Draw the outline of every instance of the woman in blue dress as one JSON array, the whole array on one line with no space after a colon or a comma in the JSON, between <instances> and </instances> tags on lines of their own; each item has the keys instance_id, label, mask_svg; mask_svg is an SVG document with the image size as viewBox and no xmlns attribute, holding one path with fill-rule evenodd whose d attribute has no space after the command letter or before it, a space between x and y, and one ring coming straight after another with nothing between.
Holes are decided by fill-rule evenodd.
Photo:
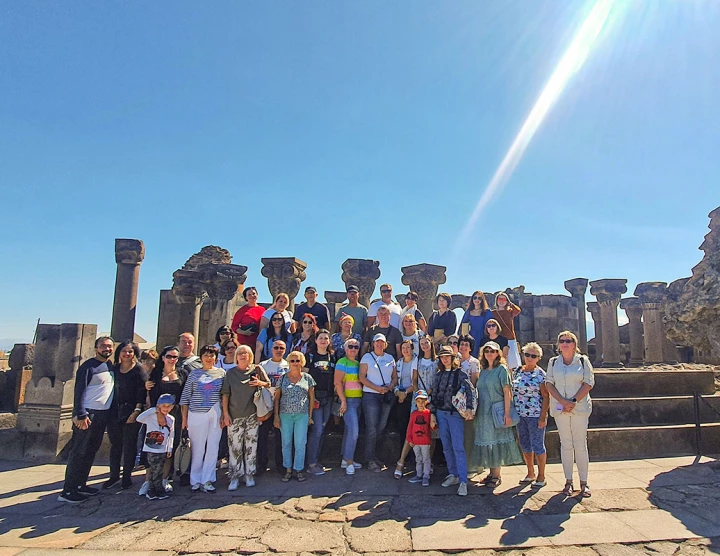
<instances>
[{"instance_id":1,"label":"woman in blue dress","mask_svg":"<svg viewBox=\"0 0 720 556\"><path fill-rule=\"evenodd\" d=\"M475 347L470 355L477 358L479 350L482 344L481 341L485 333L485 326L488 320L493 317L483 292L479 290L473 293L471 299L469 306L462 318L461 323L461 334L470 334L474 339ZM465 325L468 325L465 331Z\"/></svg>"}]
</instances>

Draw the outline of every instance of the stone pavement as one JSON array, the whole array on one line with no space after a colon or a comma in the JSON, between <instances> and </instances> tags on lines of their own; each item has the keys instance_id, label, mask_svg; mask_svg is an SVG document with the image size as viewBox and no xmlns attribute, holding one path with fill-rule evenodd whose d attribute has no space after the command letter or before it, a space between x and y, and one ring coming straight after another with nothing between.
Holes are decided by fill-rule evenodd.
<instances>
[{"instance_id":1,"label":"stone pavement","mask_svg":"<svg viewBox=\"0 0 720 556\"><path fill-rule=\"evenodd\" d=\"M138 491L107 491L74 507L56 501L65 470L63 465L31 465L0 461L0 556L46 556L68 552L89 556L112 555L132 556L192 554L284 554L461 553L488 556L500 551L510 555L555 556L572 555L605 556L641 554L700 554L720 552L720 462L705 457L693 466L694 457L591 463L592 499L564 498L560 493L564 481L560 464L548 465L548 485L539 491L517 485L525 467L504 468L502 485L493 493L473 484L466 499L440 486L442 477L436 475L430 489L408 484L406 478L396 482L388 471L376 475L363 469L350 478L336 468L321 477L311 477L304 483L282 483L275 473L258 478L257 486L227 493L227 479L219 480L217 494L193 493L183 487L167 501L149 501L136 495ZM91 484L98 486L107 475L107 467L94 467ZM134 478L139 487L140 472Z\"/></svg>"}]
</instances>

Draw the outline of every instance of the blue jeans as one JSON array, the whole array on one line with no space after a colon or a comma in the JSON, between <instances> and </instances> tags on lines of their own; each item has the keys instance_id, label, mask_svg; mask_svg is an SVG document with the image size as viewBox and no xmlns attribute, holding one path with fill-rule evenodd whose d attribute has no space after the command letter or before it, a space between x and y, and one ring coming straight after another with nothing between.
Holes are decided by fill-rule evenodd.
<instances>
[{"instance_id":1,"label":"blue jeans","mask_svg":"<svg viewBox=\"0 0 720 556\"><path fill-rule=\"evenodd\" d=\"M344 422L344 432L341 451L343 459L347 461L354 461L354 457L359 431L359 421L362 408L362 398L346 398L347 405L347 409L343 416Z\"/></svg>"},{"instance_id":2,"label":"blue jeans","mask_svg":"<svg viewBox=\"0 0 720 556\"><path fill-rule=\"evenodd\" d=\"M362 401L362 408L365 415L365 423L366 427L365 438L365 458L368 463L376 460L376 451L377 437L382 433L386 426L388 418L392 405L384 403L382 394L375 392L363 392Z\"/></svg>"},{"instance_id":3,"label":"blue jeans","mask_svg":"<svg viewBox=\"0 0 720 556\"><path fill-rule=\"evenodd\" d=\"M303 471L304 465L309 417L308 413L304 411L300 413L280 413L282 442L283 464L286 469L293 469L296 471ZM295 454L293 463L293 440L294 442Z\"/></svg>"},{"instance_id":4,"label":"blue jeans","mask_svg":"<svg viewBox=\"0 0 720 556\"><path fill-rule=\"evenodd\" d=\"M442 441L444 454L446 459L449 474L456 476L461 483L468 483L468 478L467 463L464 445L464 433L465 421L459 413L446 411L438 410L436 414L439 430L440 437Z\"/></svg>"},{"instance_id":5,"label":"blue jeans","mask_svg":"<svg viewBox=\"0 0 720 556\"><path fill-rule=\"evenodd\" d=\"M526 454L533 453L536 455L541 455L546 453L545 442L544 443L546 428L538 429L539 417L521 417L517 427L517 431L520 445L522 452Z\"/></svg>"},{"instance_id":6,"label":"blue jeans","mask_svg":"<svg viewBox=\"0 0 720 556\"><path fill-rule=\"evenodd\" d=\"M308 465L317 464L322 447L323 435L325 426L330 418L333 400L333 396L326 396L324 399L318 400L320 407L313 409L313 423L310 427L307 443L307 457Z\"/></svg>"}]
</instances>

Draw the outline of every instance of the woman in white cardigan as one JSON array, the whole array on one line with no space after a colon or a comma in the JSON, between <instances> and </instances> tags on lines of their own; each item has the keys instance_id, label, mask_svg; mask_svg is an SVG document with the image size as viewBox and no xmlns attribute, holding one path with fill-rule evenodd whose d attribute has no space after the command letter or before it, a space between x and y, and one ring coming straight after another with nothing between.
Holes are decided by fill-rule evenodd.
<instances>
[{"instance_id":1,"label":"woman in white cardigan","mask_svg":"<svg viewBox=\"0 0 720 556\"><path fill-rule=\"evenodd\" d=\"M563 331L558 336L558 348L560 355L550 359L545 382L551 398L550 413L556 421L561 447L561 459L566 480L563 495L570 496L573 492L573 462L577 463L581 497L591 497L591 492L587 483L588 479L589 457L587 445L587 434L588 422L592 409L591 399L589 393L594 385L594 372L588 358L579 352L576 335L569 331Z\"/></svg>"}]
</instances>

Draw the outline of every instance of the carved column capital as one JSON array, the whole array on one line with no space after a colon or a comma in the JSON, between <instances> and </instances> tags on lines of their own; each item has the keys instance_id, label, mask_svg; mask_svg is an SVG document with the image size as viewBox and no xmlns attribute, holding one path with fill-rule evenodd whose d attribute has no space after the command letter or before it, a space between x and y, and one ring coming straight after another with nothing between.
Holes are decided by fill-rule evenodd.
<instances>
[{"instance_id":1,"label":"carved column capital","mask_svg":"<svg viewBox=\"0 0 720 556\"><path fill-rule=\"evenodd\" d=\"M629 320L633 320L637 319L638 321L642 318L643 306L642 301L636 297L630 297L621 299L620 304L621 309L625 310Z\"/></svg>"},{"instance_id":2,"label":"carved column capital","mask_svg":"<svg viewBox=\"0 0 720 556\"><path fill-rule=\"evenodd\" d=\"M408 266L401 268L402 275L401 282L419 295L418 306L428 320L432 310L434 298L437 294L439 285L446 283L446 267L442 266L425 263Z\"/></svg>"},{"instance_id":3,"label":"carved column capital","mask_svg":"<svg viewBox=\"0 0 720 556\"><path fill-rule=\"evenodd\" d=\"M647 306L654 304L662 304L667 300L668 294L667 282L645 282L637 285L634 292L635 296L639 297L643 304Z\"/></svg>"},{"instance_id":4,"label":"carved column capital","mask_svg":"<svg viewBox=\"0 0 720 556\"><path fill-rule=\"evenodd\" d=\"M373 293L375 289L376 280L380 277L379 261L364 259L347 259L341 266L343 272L341 278L346 286L354 285L358 287L359 291L359 303L367 307L369 307Z\"/></svg>"},{"instance_id":5,"label":"carved column capital","mask_svg":"<svg viewBox=\"0 0 720 556\"><path fill-rule=\"evenodd\" d=\"M623 294L627 292L627 279L602 279L590 282L590 291L591 295L595 296L600 304L606 306L613 305L617 307Z\"/></svg>"},{"instance_id":6,"label":"carved column capital","mask_svg":"<svg viewBox=\"0 0 720 556\"><path fill-rule=\"evenodd\" d=\"M599 303L595 302L588 302L587 305L587 309L591 314L592 318L596 321L600 319L600 308Z\"/></svg>"},{"instance_id":7,"label":"carved column capital","mask_svg":"<svg viewBox=\"0 0 720 556\"><path fill-rule=\"evenodd\" d=\"M578 296L584 296L586 293L589 281L585 278L575 278L564 282L564 287L573 297Z\"/></svg>"},{"instance_id":8,"label":"carved column capital","mask_svg":"<svg viewBox=\"0 0 720 556\"><path fill-rule=\"evenodd\" d=\"M268 279L268 286L273 299L280 293L287 293L292 303L299 291L301 283L306 279L306 273L307 263L295 257L279 257L277 258L261 258L263 265L261 272L262 276Z\"/></svg>"},{"instance_id":9,"label":"carved column capital","mask_svg":"<svg viewBox=\"0 0 720 556\"><path fill-rule=\"evenodd\" d=\"M143 261L145 257L145 248L143 240L133 239L119 239L115 239L115 256L117 264L140 265Z\"/></svg>"}]
</instances>

